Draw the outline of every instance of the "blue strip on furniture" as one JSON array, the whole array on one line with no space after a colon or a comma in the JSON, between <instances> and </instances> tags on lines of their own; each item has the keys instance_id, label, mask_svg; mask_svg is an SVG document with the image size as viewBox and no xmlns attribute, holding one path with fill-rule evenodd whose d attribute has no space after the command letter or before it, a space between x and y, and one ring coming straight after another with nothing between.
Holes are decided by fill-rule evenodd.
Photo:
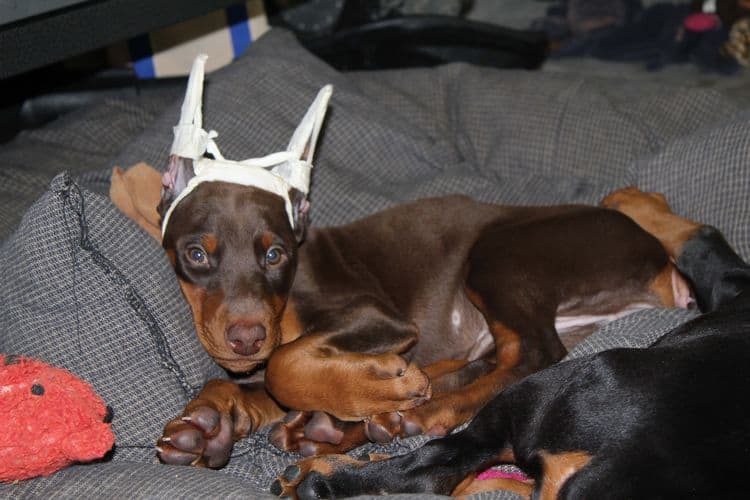
<instances>
[{"instance_id":1,"label":"blue strip on furniture","mask_svg":"<svg viewBox=\"0 0 750 500\"><path fill-rule=\"evenodd\" d=\"M148 79L155 78L156 73L152 57L153 56L149 35L143 34L128 40L129 51L133 61L133 65L137 76L142 79Z\"/></svg>"},{"instance_id":2,"label":"blue strip on furniture","mask_svg":"<svg viewBox=\"0 0 750 500\"><path fill-rule=\"evenodd\" d=\"M234 58L238 57L251 43L251 35L248 24L248 16L246 7L244 3L231 6L225 9L227 21L228 23L232 42Z\"/></svg>"}]
</instances>

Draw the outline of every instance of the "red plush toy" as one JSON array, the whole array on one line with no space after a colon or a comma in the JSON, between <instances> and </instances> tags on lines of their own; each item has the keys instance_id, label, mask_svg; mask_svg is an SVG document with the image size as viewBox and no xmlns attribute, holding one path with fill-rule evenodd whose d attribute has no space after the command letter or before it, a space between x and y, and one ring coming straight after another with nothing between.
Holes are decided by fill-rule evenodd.
<instances>
[{"instance_id":1,"label":"red plush toy","mask_svg":"<svg viewBox=\"0 0 750 500\"><path fill-rule=\"evenodd\" d=\"M42 362L18 356L0 355L0 482L9 482L50 474L74 462L90 461L104 456L114 445L114 436L110 428L111 413L89 384L81 380L66 370L49 366Z\"/></svg>"}]
</instances>

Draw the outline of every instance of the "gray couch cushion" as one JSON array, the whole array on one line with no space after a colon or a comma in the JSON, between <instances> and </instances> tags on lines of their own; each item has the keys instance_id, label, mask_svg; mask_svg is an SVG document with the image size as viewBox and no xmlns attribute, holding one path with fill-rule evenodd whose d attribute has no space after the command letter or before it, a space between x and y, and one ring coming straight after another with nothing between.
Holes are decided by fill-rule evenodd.
<instances>
[{"instance_id":1,"label":"gray couch cushion","mask_svg":"<svg viewBox=\"0 0 750 500\"><path fill-rule=\"evenodd\" d=\"M750 112L744 111L730 115L714 126L701 128L690 134L671 141L655 154L642 158L630 167L635 175L637 184L645 189L666 193L673 208L677 213L719 227L745 261L750 259L750 159Z\"/></svg>"},{"instance_id":2,"label":"gray couch cushion","mask_svg":"<svg viewBox=\"0 0 750 500\"><path fill-rule=\"evenodd\" d=\"M60 471L51 476L13 485L0 486L0 493L10 498L50 498L74 500L92 498L126 499L131 498L204 499L274 498L264 490L255 488L252 483L213 470L173 466L161 464L120 461L122 462L81 465L75 465Z\"/></svg>"},{"instance_id":3,"label":"gray couch cushion","mask_svg":"<svg viewBox=\"0 0 750 500\"><path fill-rule=\"evenodd\" d=\"M142 91L137 97L124 92L117 96L110 95L69 113L41 128L22 131L17 137L0 148L0 239L6 237L17 225L26 209L46 190L53 176L63 171L78 174L102 168L157 116L167 104L180 97L183 90L176 85Z\"/></svg>"}]
</instances>

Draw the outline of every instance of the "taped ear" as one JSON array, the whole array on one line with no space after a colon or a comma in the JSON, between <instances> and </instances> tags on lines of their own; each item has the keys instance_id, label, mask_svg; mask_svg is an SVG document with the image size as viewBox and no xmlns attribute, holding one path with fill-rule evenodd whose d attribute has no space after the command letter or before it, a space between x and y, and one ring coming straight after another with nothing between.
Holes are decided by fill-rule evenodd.
<instances>
[{"instance_id":1,"label":"taped ear","mask_svg":"<svg viewBox=\"0 0 750 500\"><path fill-rule=\"evenodd\" d=\"M332 85L328 84L321 89L292 136L288 146L287 150L293 153L295 158L305 162L312 163L317 140L324 120L328 104L333 91Z\"/></svg>"},{"instance_id":2,"label":"taped ear","mask_svg":"<svg viewBox=\"0 0 750 500\"><path fill-rule=\"evenodd\" d=\"M294 188L302 192L306 195L309 191L312 162L316 144L325 116L328 104L333 91L333 86L328 84L319 91L315 99L308 109L302 120L294 132L287 148L288 160L274 167L271 171L285 180Z\"/></svg>"},{"instance_id":3,"label":"taped ear","mask_svg":"<svg viewBox=\"0 0 750 500\"><path fill-rule=\"evenodd\" d=\"M195 58L188 80L186 93L181 108L180 117L177 125L173 129L174 137L170 152L168 167L162 178L162 186L161 199L156 211L163 217L171 204L186 187L189 180L195 176L193 160L202 157L211 141L212 134L203 130L202 115L202 98L204 83L206 55L202 54Z\"/></svg>"},{"instance_id":4,"label":"taped ear","mask_svg":"<svg viewBox=\"0 0 750 500\"><path fill-rule=\"evenodd\" d=\"M204 83L205 65L208 55L200 54L194 61L189 77L185 97L182 104L179 122L173 129L174 137L170 153L184 158L195 159L201 158L208 149L212 138L217 136L215 131L208 132L203 129L202 114L202 98Z\"/></svg>"},{"instance_id":5,"label":"taped ear","mask_svg":"<svg viewBox=\"0 0 750 500\"><path fill-rule=\"evenodd\" d=\"M162 185L161 190L161 196L157 211L162 218L166 211L172 203L187 186L189 180L195 176L192 160L175 155L170 155L168 167L162 176L161 181Z\"/></svg>"},{"instance_id":6,"label":"taped ear","mask_svg":"<svg viewBox=\"0 0 750 500\"><path fill-rule=\"evenodd\" d=\"M298 242L301 242L304 238L308 223L308 217L310 206L306 194L296 189L291 189L289 193L292 204L293 214L293 232Z\"/></svg>"}]
</instances>

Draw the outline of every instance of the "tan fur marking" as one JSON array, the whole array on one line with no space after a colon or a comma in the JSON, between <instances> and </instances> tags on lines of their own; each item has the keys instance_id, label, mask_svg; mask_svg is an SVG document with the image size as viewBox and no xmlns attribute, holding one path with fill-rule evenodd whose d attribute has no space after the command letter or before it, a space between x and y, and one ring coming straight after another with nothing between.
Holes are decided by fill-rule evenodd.
<instances>
[{"instance_id":1,"label":"tan fur marking","mask_svg":"<svg viewBox=\"0 0 750 500\"><path fill-rule=\"evenodd\" d=\"M553 500L557 498L560 490L564 484L570 477L591 461L592 456L585 452L581 451L566 452L558 454L554 454L543 451L540 454L542 459L543 467L543 475L540 496L540 500Z\"/></svg>"},{"instance_id":2,"label":"tan fur marking","mask_svg":"<svg viewBox=\"0 0 750 500\"><path fill-rule=\"evenodd\" d=\"M225 326L218 311L222 304L223 297L215 296L211 296L202 288L178 278L182 292L191 308L197 335L200 341L210 355L219 351L221 347L214 336L210 332L217 331L224 332Z\"/></svg>"},{"instance_id":3,"label":"tan fur marking","mask_svg":"<svg viewBox=\"0 0 750 500\"><path fill-rule=\"evenodd\" d=\"M286 297L278 294L272 294L268 300L269 305L270 303L271 308L276 316L279 316L279 314L283 309L285 305Z\"/></svg>"},{"instance_id":4,"label":"tan fur marking","mask_svg":"<svg viewBox=\"0 0 750 500\"><path fill-rule=\"evenodd\" d=\"M675 298L673 292L674 291L672 283L673 270L674 266L669 262L664 268L650 283L648 287L659 299L659 300L664 307L675 307Z\"/></svg>"},{"instance_id":5,"label":"tan fur marking","mask_svg":"<svg viewBox=\"0 0 750 500\"><path fill-rule=\"evenodd\" d=\"M520 335L499 321L493 321L489 326L490 332L492 333L496 347L496 355L499 367L506 368L512 368L516 366L520 360L521 354L521 342ZM487 319L487 307L481 295L476 292L467 286L465 290L468 298Z\"/></svg>"},{"instance_id":6,"label":"tan fur marking","mask_svg":"<svg viewBox=\"0 0 750 500\"><path fill-rule=\"evenodd\" d=\"M218 240L215 235L211 234L206 234L201 237L201 241L205 250L210 254L214 254L218 247Z\"/></svg>"},{"instance_id":7,"label":"tan fur marking","mask_svg":"<svg viewBox=\"0 0 750 500\"><path fill-rule=\"evenodd\" d=\"M410 409L420 404L431 396L430 379L413 363L408 363L395 353L375 354L366 354L350 352L334 352L328 344L326 335L308 334L277 348L269 359L266 370L266 385L273 396L283 405L302 411L324 411L344 421L355 421L378 414Z\"/></svg>"},{"instance_id":8,"label":"tan fur marking","mask_svg":"<svg viewBox=\"0 0 750 500\"><path fill-rule=\"evenodd\" d=\"M519 334L498 321L494 321L490 328L496 341L497 359L500 367L508 369L516 366L520 360L521 352L521 342Z\"/></svg>"},{"instance_id":9,"label":"tan fur marking","mask_svg":"<svg viewBox=\"0 0 750 500\"><path fill-rule=\"evenodd\" d=\"M281 330L281 344L286 344L295 340L302 335L304 328L297 313L295 305L292 300L289 300L283 313L280 324Z\"/></svg>"},{"instance_id":10,"label":"tan fur marking","mask_svg":"<svg viewBox=\"0 0 750 500\"><path fill-rule=\"evenodd\" d=\"M687 308L691 301L691 295L690 286L683 276L679 272L674 264L670 262L665 267L652 281L649 285L649 289L658 297L662 305L666 307L674 307Z\"/></svg>"},{"instance_id":11,"label":"tan fur marking","mask_svg":"<svg viewBox=\"0 0 750 500\"><path fill-rule=\"evenodd\" d=\"M278 478L282 488L280 496L287 497L297 498L296 492L296 488L301 481L311 473L315 471L327 476L331 475L336 469L343 466L360 467L366 464L367 462L356 460L346 455L323 455L303 459L295 464L301 471L294 480L288 481L282 476Z\"/></svg>"},{"instance_id":12,"label":"tan fur marking","mask_svg":"<svg viewBox=\"0 0 750 500\"><path fill-rule=\"evenodd\" d=\"M507 478L495 478L483 480L477 480L475 475L471 475L459 484L450 495L462 499L464 499L475 494L492 491L503 490L507 490L512 491L525 498L531 498L534 487L533 481L523 481Z\"/></svg>"},{"instance_id":13,"label":"tan fur marking","mask_svg":"<svg viewBox=\"0 0 750 500\"><path fill-rule=\"evenodd\" d=\"M299 477L304 477L311 472L316 471L326 476L330 475L339 467L345 465L349 466L360 467L368 462L357 460L347 455L342 454L338 455L328 455L308 458L296 463L306 473Z\"/></svg>"},{"instance_id":14,"label":"tan fur marking","mask_svg":"<svg viewBox=\"0 0 750 500\"><path fill-rule=\"evenodd\" d=\"M461 360L440 360L423 368L423 370L428 377L432 380L436 379L440 377L459 370L468 364L467 360L459 359Z\"/></svg>"},{"instance_id":15,"label":"tan fur marking","mask_svg":"<svg viewBox=\"0 0 750 500\"><path fill-rule=\"evenodd\" d=\"M702 224L677 216L672 212L663 195L659 193L649 193L643 192L634 187L628 187L616 191L606 197L602 201L602 206L620 211L629 217L660 241L670 256L675 259L679 256L683 244L692 237Z\"/></svg>"},{"instance_id":16,"label":"tan fur marking","mask_svg":"<svg viewBox=\"0 0 750 500\"><path fill-rule=\"evenodd\" d=\"M174 249L172 248L168 248L165 252L170 262L173 267L176 265L176 253Z\"/></svg>"},{"instance_id":17,"label":"tan fur marking","mask_svg":"<svg viewBox=\"0 0 750 500\"><path fill-rule=\"evenodd\" d=\"M489 329L494 339L497 363L494 369L457 390L432 394L432 399L415 408L404 413L404 419L421 428L423 432L433 435L443 435L470 418L498 392L518 379L515 370L522 358L521 339L519 334L499 321L493 321ZM464 288L470 301L487 317L485 304L481 296L468 287Z\"/></svg>"},{"instance_id":18,"label":"tan fur marking","mask_svg":"<svg viewBox=\"0 0 750 500\"><path fill-rule=\"evenodd\" d=\"M467 286L465 289L466 294L470 301L481 311L486 311L487 309L486 305L482 296L478 293Z\"/></svg>"},{"instance_id":19,"label":"tan fur marking","mask_svg":"<svg viewBox=\"0 0 750 500\"><path fill-rule=\"evenodd\" d=\"M261 242L263 246L264 250L267 250L272 246L273 242L273 236L272 234L268 232L264 232L261 239Z\"/></svg>"},{"instance_id":20,"label":"tan fur marking","mask_svg":"<svg viewBox=\"0 0 750 500\"><path fill-rule=\"evenodd\" d=\"M496 367L491 371L457 390L443 393L434 393L432 399L411 410L404 412L404 419L416 425L426 433L433 435L442 435L469 419L496 394L501 390L517 380L518 376L514 371L521 358L520 338L517 333L498 322L491 330L498 346Z\"/></svg>"},{"instance_id":21,"label":"tan fur marking","mask_svg":"<svg viewBox=\"0 0 750 500\"><path fill-rule=\"evenodd\" d=\"M534 484L533 480L521 481L508 478L497 478L482 480L477 480L477 474L473 473L466 477L453 491L450 495L455 497L464 498L474 494L490 491L503 490L508 490L513 491L522 496L526 497L530 497L533 491ZM494 463L515 463L515 457L512 448L509 447L502 450L495 458Z\"/></svg>"}]
</instances>

